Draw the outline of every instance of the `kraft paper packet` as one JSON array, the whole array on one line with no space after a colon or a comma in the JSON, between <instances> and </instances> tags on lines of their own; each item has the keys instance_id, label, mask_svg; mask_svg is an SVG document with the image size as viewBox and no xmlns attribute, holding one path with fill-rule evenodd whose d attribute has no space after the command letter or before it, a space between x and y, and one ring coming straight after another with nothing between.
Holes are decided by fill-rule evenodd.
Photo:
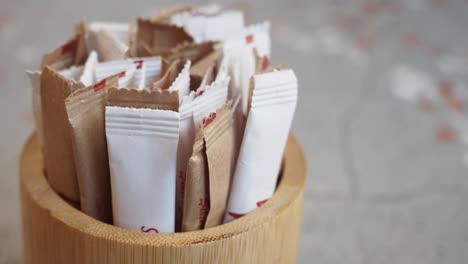
<instances>
[{"instance_id":1,"label":"kraft paper packet","mask_svg":"<svg viewBox=\"0 0 468 264\"><path fill-rule=\"evenodd\" d=\"M111 179L113 215L114 224L120 227L143 232L170 233L175 232L175 195L177 147L179 135L179 113L177 112L179 99L178 93L165 90L144 90L110 89L106 109L106 131Z\"/></svg>"},{"instance_id":2,"label":"kraft paper packet","mask_svg":"<svg viewBox=\"0 0 468 264\"><path fill-rule=\"evenodd\" d=\"M43 56L41 62L41 69L47 66L55 70L61 70L67 68L72 65L78 65L83 64L86 59L88 55L88 51L83 39L86 37L79 33L69 39L66 43L55 49L51 52ZM81 27L76 26L81 29Z\"/></svg>"},{"instance_id":3,"label":"kraft paper packet","mask_svg":"<svg viewBox=\"0 0 468 264\"><path fill-rule=\"evenodd\" d=\"M115 35L120 42L125 44L129 43L130 25L126 23L109 22L93 21L88 23L86 28L88 31L88 47L91 49L96 49L96 41L94 37L99 31L103 30L110 31L114 35Z\"/></svg>"},{"instance_id":4,"label":"kraft paper packet","mask_svg":"<svg viewBox=\"0 0 468 264\"><path fill-rule=\"evenodd\" d=\"M194 43L186 42L180 44L174 48L170 50L170 51L165 57L163 61L163 69L167 69L174 61L179 60L185 61L186 60L190 60L194 64L198 62L201 59L205 57L213 51L219 47L219 42L214 42Z\"/></svg>"},{"instance_id":5,"label":"kraft paper packet","mask_svg":"<svg viewBox=\"0 0 468 264\"><path fill-rule=\"evenodd\" d=\"M248 117L235 173L232 185L225 222L229 222L246 214L259 207L269 199L273 193L276 185L282 157L288 136L297 101L297 79L293 71L288 68L265 73L254 75L251 82L253 88Z\"/></svg>"},{"instance_id":6,"label":"kraft paper packet","mask_svg":"<svg viewBox=\"0 0 468 264\"><path fill-rule=\"evenodd\" d=\"M99 59L104 62L118 60L122 60L126 57L129 48L127 43L123 43L118 37L118 36L111 31L106 29L101 29L95 33L96 47L99 53Z\"/></svg>"},{"instance_id":7,"label":"kraft paper packet","mask_svg":"<svg viewBox=\"0 0 468 264\"><path fill-rule=\"evenodd\" d=\"M241 32L245 28L243 12L234 10L218 11L214 9L210 10L206 9L204 10L198 9L200 10L195 10L177 13L171 17L171 24L173 24L184 28L193 38L195 42L200 43L207 41L218 40L223 40L230 36Z\"/></svg>"},{"instance_id":8,"label":"kraft paper packet","mask_svg":"<svg viewBox=\"0 0 468 264\"><path fill-rule=\"evenodd\" d=\"M234 130L231 109L232 102L229 102L214 113L210 114L203 122L204 130L204 138L208 165L209 185L209 191L210 205L204 228L210 228L222 224L225 215L233 170L232 171L235 139L234 138Z\"/></svg>"},{"instance_id":9,"label":"kraft paper packet","mask_svg":"<svg viewBox=\"0 0 468 264\"><path fill-rule=\"evenodd\" d=\"M184 62L180 61L176 61L171 65L162 78L153 84L153 90L164 90L166 89L170 91L179 91L179 102L181 103L184 96L188 95L190 91L190 77L189 70L192 63L188 60Z\"/></svg>"},{"instance_id":10,"label":"kraft paper packet","mask_svg":"<svg viewBox=\"0 0 468 264\"><path fill-rule=\"evenodd\" d=\"M132 67L134 65L144 67L144 72L139 71L136 78L142 80L140 79L144 79L144 84L142 85L144 88L148 88L152 87L153 83L160 79L162 66L161 57L158 56L154 57L147 57L126 59L124 60L106 62L97 64L95 73L97 82ZM141 78L138 74L143 74L145 78Z\"/></svg>"},{"instance_id":11,"label":"kraft paper packet","mask_svg":"<svg viewBox=\"0 0 468 264\"><path fill-rule=\"evenodd\" d=\"M175 26L161 23L153 22L147 19L140 18L137 22L137 27L136 46L138 56L143 52L141 47L148 45L154 55L165 55L169 53L171 49L181 43L188 42L193 42L192 37L186 33L185 29Z\"/></svg>"},{"instance_id":12,"label":"kraft paper packet","mask_svg":"<svg viewBox=\"0 0 468 264\"><path fill-rule=\"evenodd\" d=\"M103 80L98 83L76 91L69 96L65 101L69 122L71 129L73 151L78 183L80 195L81 211L98 220L108 223L112 223L112 210L109 169L107 151L107 147L105 137L105 124L104 119L106 96L107 89L119 86L118 75Z\"/></svg>"},{"instance_id":13,"label":"kraft paper packet","mask_svg":"<svg viewBox=\"0 0 468 264\"><path fill-rule=\"evenodd\" d=\"M28 71L26 72L30 80L32 88L32 104L36 129L38 136L39 144L43 147L44 140L43 131L41 97L40 99L41 89L40 81L41 77L41 71L44 67L48 66L58 71L64 70L74 64L82 63L87 58L87 47L83 41L87 38L83 29L84 25L82 21L75 27L76 34L71 38L57 48L42 57L40 71Z\"/></svg>"},{"instance_id":14,"label":"kraft paper packet","mask_svg":"<svg viewBox=\"0 0 468 264\"><path fill-rule=\"evenodd\" d=\"M52 188L64 198L76 206L79 204L79 192L75 168L71 139L71 133L68 122L67 114L65 106L65 99L76 90L84 86L80 83L76 83L66 79L57 72L51 68L47 67L42 70L40 95L41 99L44 145L44 158L48 181Z\"/></svg>"},{"instance_id":15,"label":"kraft paper packet","mask_svg":"<svg viewBox=\"0 0 468 264\"><path fill-rule=\"evenodd\" d=\"M197 132L192 154L188 162L186 174L183 209L182 224L181 231L184 232L199 230L204 229L206 219L209 209L209 194L208 171L208 164L205 145L203 137L204 132L202 125Z\"/></svg>"},{"instance_id":16,"label":"kraft paper packet","mask_svg":"<svg viewBox=\"0 0 468 264\"><path fill-rule=\"evenodd\" d=\"M223 51L220 49L218 49L213 51L209 54L194 64L190 69L190 73L192 84L192 86L194 86L201 83L207 72L211 67L214 71L214 68L220 63L222 56Z\"/></svg>"}]
</instances>

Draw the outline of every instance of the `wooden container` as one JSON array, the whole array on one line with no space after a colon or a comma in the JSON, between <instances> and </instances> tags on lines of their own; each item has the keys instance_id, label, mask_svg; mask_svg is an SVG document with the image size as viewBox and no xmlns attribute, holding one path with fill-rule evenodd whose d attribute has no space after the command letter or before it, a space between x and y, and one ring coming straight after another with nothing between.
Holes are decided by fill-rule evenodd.
<instances>
[{"instance_id":1,"label":"wooden container","mask_svg":"<svg viewBox=\"0 0 468 264\"><path fill-rule=\"evenodd\" d=\"M32 136L25 145L21 158L21 188L24 253L25 263L49 264L120 263L203 263L296 263L303 208L306 168L303 152L294 137L290 136L285 152L282 179L273 197L259 209L235 221L202 231L171 234L154 234L134 232L100 222L82 213L65 202L52 190L43 174L43 163L36 136Z\"/></svg>"}]
</instances>

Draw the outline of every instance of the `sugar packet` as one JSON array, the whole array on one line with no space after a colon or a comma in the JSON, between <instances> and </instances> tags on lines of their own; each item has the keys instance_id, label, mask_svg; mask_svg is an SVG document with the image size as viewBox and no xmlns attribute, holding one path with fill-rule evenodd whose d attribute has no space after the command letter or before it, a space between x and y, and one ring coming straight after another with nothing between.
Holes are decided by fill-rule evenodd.
<instances>
[{"instance_id":1,"label":"sugar packet","mask_svg":"<svg viewBox=\"0 0 468 264\"><path fill-rule=\"evenodd\" d=\"M168 53L171 49L179 44L186 42L192 42L193 40L191 36L182 28L172 25L160 23L153 22L147 19L142 19L138 19L138 23L136 39L136 49L139 56L144 52L144 48L149 49L149 53L150 52L155 55L164 55Z\"/></svg>"},{"instance_id":2,"label":"sugar packet","mask_svg":"<svg viewBox=\"0 0 468 264\"><path fill-rule=\"evenodd\" d=\"M271 197L275 188L283 154L297 101L297 80L293 71L289 69L284 69L256 75L251 80L252 88L249 113L232 186L225 222L238 218L259 207Z\"/></svg>"},{"instance_id":3,"label":"sugar packet","mask_svg":"<svg viewBox=\"0 0 468 264\"><path fill-rule=\"evenodd\" d=\"M66 98L65 103L71 130L73 152L79 189L80 197L81 210L88 215L106 223L112 223L112 210L108 161L105 133L104 113L105 109L105 97L107 89L119 86L118 81L119 77L116 75L103 80L96 84L76 91Z\"/></svg>"},{"instance_id":4,"label":"sugar packet","mask_svg":"<svg viewBox=\"0 0 468 264\"><path fill-rule=\"evenodd\" d=\"M106 109L106 134L108 145L109 163L111 178L113 216L115 225L129 229L143 232L170 233L175 232L175 199L176 165L177 148L179 135L179 117L178 108L179 98L177 92L172 92L165 90L144 90L110 89Z\"/></svg>"},{"instance_id":5,"label":"sugar packet","mask_svg":"<svg viewBox=\"0 0 468 264\"><path fill-rule=\"evenodd\" d=\"M72 148L70 131L65 104L65 99L76 90L84 86L80 83L75 83L70 80L66 79L53 69L47 67L43 69L41 77L41 87L40 91L42 114L45 160L47 176L50 185L56 192L76 206L79 204L79 193Z\"/></svg>"},{"instance_id":6,"label":"sugar packet","mask_svg":"<svg viewBox=\"0 0 468 264\"><path fill-rule=\"evenodd\" d=\"M184 187L184 198L181 231L184 232L199 230L204 229L206 218L208 214L209 206L209 194L208 171L208 166L206 154L206 150L203 137L203 130L201 127L197 133L192 154L188 162Z\"/></svg>"},{"instance_id":7,"label":"sugar packet","mask_svg":"<svg viewBox=\"0 0 468 264\"><path fill-rule=\"evenodd\" d=\"M229 102L213 114L212 112L203 122L204 137L206 152L208 166L209 184L209 210L206 219L204 229L222 224L227 206L228 196L231 184L234 148L235 141L234 136L233 118L231 112L232 102Z\"/></svg>"}]
</instances>

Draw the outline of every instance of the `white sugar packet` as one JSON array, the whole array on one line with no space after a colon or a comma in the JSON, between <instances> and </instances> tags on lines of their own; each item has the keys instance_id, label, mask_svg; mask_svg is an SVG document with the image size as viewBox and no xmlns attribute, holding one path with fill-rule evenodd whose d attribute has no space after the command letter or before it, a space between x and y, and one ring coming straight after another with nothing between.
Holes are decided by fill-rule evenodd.
<instances>
[{"instance_id":1,"label":"white sugar packet","mask_svg":"<svg viewBox=\"0 0 468 264\"><path fill-rule=\"evenodd\" d=\"M297 101L297 78L292 70L286 69L256 75L252 78L253 86L253 92L248 117L231 190L225 222L238 218L250 212L260 206L270 198L274 192L284 150L287 140Z\"/></svg>"},{"instance_id":2,"label":"white sugar packet","mask_svg":"<svg viewBox=\"0 0 468 264\"><path fill-rule=\"evenodd\" d=\"M240 93L242 97L242 101L241 103L244 114L247 114L249 90L249 81L255 72L255 68L256 60L254 50L255 49L259 56L263 56L270 57L271 52L270 29L270 25L268 21L262 23L249 26L241 33L227 39L224 44L224 54L229 60L229 71L233 79L230 90L230 98L233 99Z\"/></svg>"},{"instance_id":3,"label":"white sugar packet","mask_svg":"<svg viewBox=\"0 0 468 264\"><path fill-rule=\"evenodd\" d=\"M84 66L83 69L81 76L79 80L86 87L87 87L95 83L96 81L94 74L96 65L97 65L98 61L98 56L97 52L93 50L89 54Z\"/></svg>"},{"instance_id":4,"label":"white sugar packet","mask_svg":"<svg viewBox=\"0 0 468 264\"><path fill-rule=\"evenodd\" d=\"M227 99L228 91L228 86L231 77L227 76L223 79L217 80L211 84L206 86L205 88L201 87L196 93L194 97L193 104L193 117L194 127L199 127L202 123L204 118L210 115L209 114L214 112L226 103Z\"/></svg>"},{"instance_id":5,"label":"white sugar packet","mask_svg":"<svg viewBox=\"0 0 468 264\"><path fill-rule=\"evenodd\" d=\"M131 65L136 64L137 66L142 63L145 65L145 80L143 85L145 88L152 87L152 84L156 81L161 77L162 63L161 57L157 56L153 57L135 58L117 61L113 61L102 63L96 64L96 73L95 71L97 81L99 81L113 75L125 70L129 68Z\"/></svg>"},{"instance_id":6,"label":"white sugar packet","mask_svg":"<svg viewBox=\"0 0 468 264\"><path fill-rule=\"evenodd\" d=\"M133 65L135 66L135 72L132 78L128 87L133 88L139 90L141 90L145 88L145 80L146 74L145 69L146 71L146 64L143 62Z\"/></svg>"},{"instance_id":7,"label":"white sugar packet","mask_svg":"<svg viewBox=\"0 0 468 264\"><path fill-rule=\"evenodd\" d=\"M214 8L215 9L195 10L179 13L171 17L171 23L180 27L184 27L187 32L194 38L195 42L200 43L212 40L223 40L234 34L240 33L244 28L244 16L242 12L233 10L228 10L220 12Z\"/></svg>"},{"instance_id":8,"label":"white sugar packet","mask_svg":"<svg viewBox=\"0 0 468 264\"><path fill-rule=\"evenodd\" d=\"M143 232L171 233L175 231L175 193L177 148L179 137L179 113L173 111L142 108L133 108L106 106L106 137L107 137L111 179L113 215L114 224L120 227Z\"/></svg>"},{"instance_id":9,"label":"white sugar packet","mask_svg":"<svg viewBox=\"0 0 468 264\"><path fill-rule=\"evenodd\" d=\"M82 77L84 67L82 66L71 66L71 67L58 71L59 75L60 74L67 79L68 79L76 83L77 82L79 82L81 75Z\"/></svg>"}]
</instances>

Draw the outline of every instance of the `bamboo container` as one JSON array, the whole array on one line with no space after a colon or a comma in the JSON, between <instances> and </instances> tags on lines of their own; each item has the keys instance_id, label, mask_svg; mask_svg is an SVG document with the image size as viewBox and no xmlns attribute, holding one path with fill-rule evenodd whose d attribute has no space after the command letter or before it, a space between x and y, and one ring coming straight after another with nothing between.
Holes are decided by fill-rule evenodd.
<instances>
[{"instance_id":1,"label":"bamboo container","mask_svg":"<svg viewBox=\"0 0 468 264\"><path fill-rule=\"evenodd\" d=\"M201 263L205 264L218 263L296 263L303 207L304 191L306 176L306 165L303 153L294 136L289 137L285 152L282 179L273 197L259 209L235 221L202 231L171 234L155 234L134 232L100 222L82 213L61 199L51 188L44 177L42 156L36 136L31 136L23 150L20 166L24 255L25 264L62 264L66 263L75 264L94 263L98 264L111 263Z\"/></svg>"}]
</instances>

